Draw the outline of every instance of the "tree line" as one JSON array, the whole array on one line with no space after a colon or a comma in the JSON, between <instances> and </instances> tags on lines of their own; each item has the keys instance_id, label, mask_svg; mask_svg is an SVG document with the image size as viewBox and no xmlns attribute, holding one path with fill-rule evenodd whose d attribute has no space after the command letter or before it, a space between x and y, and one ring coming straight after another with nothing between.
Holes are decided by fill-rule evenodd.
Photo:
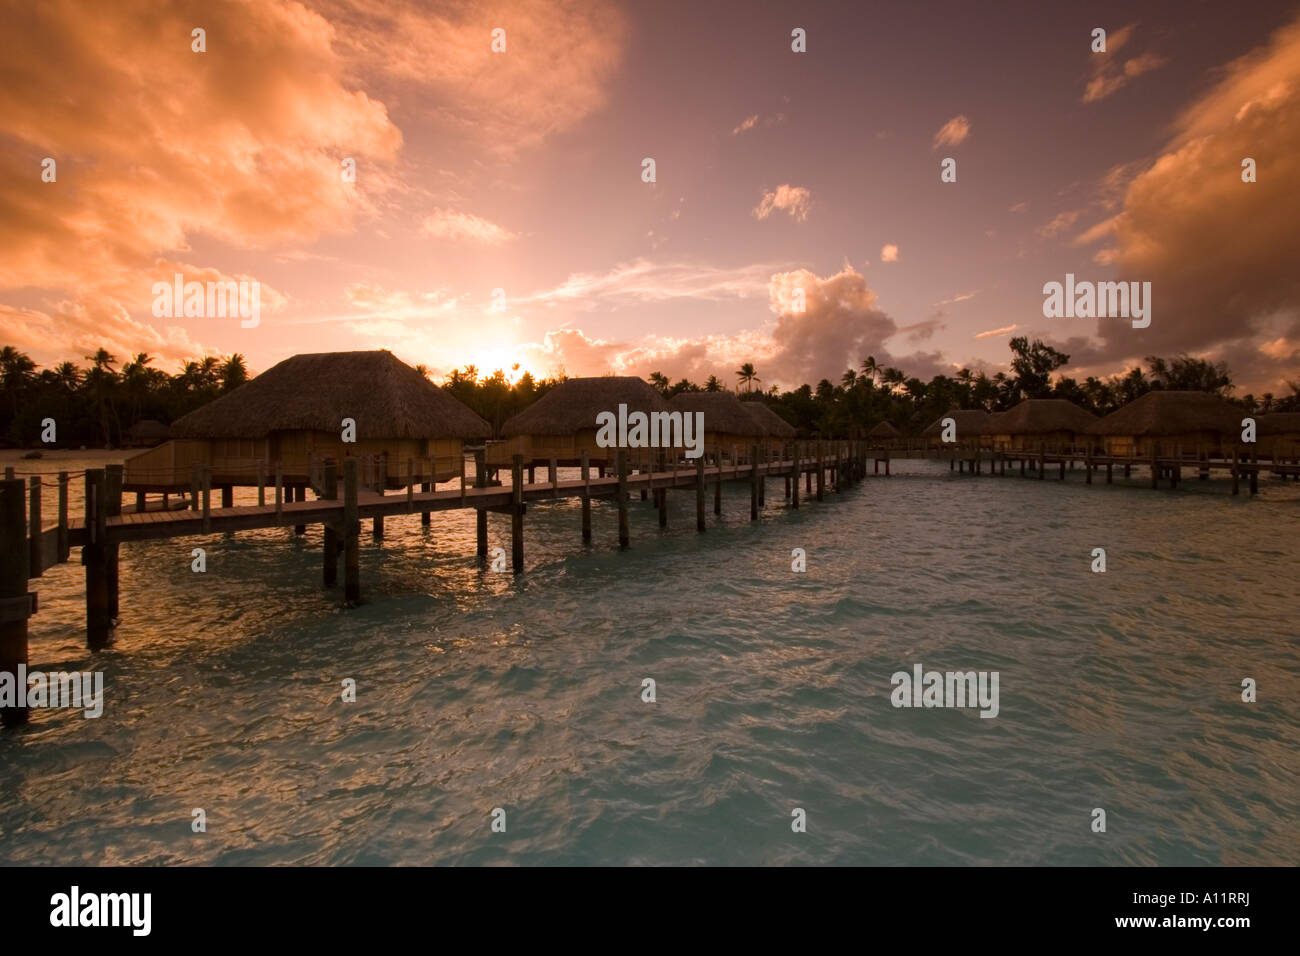
<instances>
[{"instance_id":1,"label":"tree line","mask_svg":"<svg viewBox=\"0 0 1300 956\"><path fill-rule=\"evenodd\" d=\"M1300 381L1289 383L1290 394L1278 399L1271 393L1237 397L1228 366L1183 354L1171 359L1149 356L1142 366L1105 378L1089 377L1081 382L1055 373L1069 362L1069 355L1037 340L1011 338L1009 371L992 374L963 368L952 375L936 375L927 382L868 356L833 382L829 379L785 391L773 386L764 391L755 364L746 362L735 371L735 390L743 400L764 401L808 437L853 437L885 420L912 436L953 408L1004 411L1026 398L1062 398L1103 416L1155 389L1192 389L1213 393L1232 401L1249 414L1300 410ZM8 345L0 349L0 443L11 446L38 446L44 417L58 421L59 446L121 446L129 442L132 425L149 418L168 424L248 380L246 361L238 354L187 362L173 375L155 367L153 356L140 352L122 364L104 348L86 357L87 367L68 361L42 370L24 353ZM568 377L563 374L538 380L526 372L512 382L502 369L485 376L472 364L452 371L438 384L489 422L498 435L502 424ZM647 379L666 398L687 391L725 392L729 385L713 374L701 385L684 378L675 382L655 371ZM416 370L431 375L422 364Z\"/></svg>"}]
</instances>

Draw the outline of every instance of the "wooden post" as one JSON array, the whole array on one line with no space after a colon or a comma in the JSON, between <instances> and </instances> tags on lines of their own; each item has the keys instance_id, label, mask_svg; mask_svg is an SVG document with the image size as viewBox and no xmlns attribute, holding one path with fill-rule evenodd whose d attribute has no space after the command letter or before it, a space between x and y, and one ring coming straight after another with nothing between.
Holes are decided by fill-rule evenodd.
<instances>
[{"instance_id":1,"label":"wooden post","mask_svg":"<svg viewBox=\"0 0 1300 956\"><path fill-rule=\"evenodd\" d=\"M816 500L822 501L824 492L824 478L822 444L819 440L817 444L816 469Z\"/></svg>"},{"instance_id":2,"label":"wooden post","mask_svg":"<svg viewBox=\"0 0 1300 956\"><path fill-rule=\"evenodd\" d=\"M1041 480L1045 480L1045 472L1046 458L1045 447L1041 442L1039 447L1038 468L1038 478Z\"/></svg>"},{"instance_id":3,"label":"wooden post","mask_svg":"<svg viewBox=\"0 0 1300 956\"><path fill-rule=\"evenodd\" d=\"M28 550L28 577L33 578L41 577L43 569L42 540L41 528L42 524L41 505L41 480L39 475L34 475L29 478L30 497L28 518L30 534L27 540ZM24 596L26 591L24 586Z\"/></svg>"},{"instance_id":4,"label":"wooden post","mask_svg":"<svg viewBox=\"0 0 1300 956\"><path fill-rule=\"evenodd\" d=\"M1232 482L1232 495L1237 496L1240 492L1239 453L1239 449L1234 447L1233 453L1231 470Z\"/></svg>"},{"instance_id":5,"label":"wooden post","mask_svg":"<svg viewBox=\"0 0 1300 956\"><path fill-rule=\"evenodd\" d=\"M581 454L581 476L583 483L583 491L581 505L581 524L582 540L585 546L591 544L591 510L590 487L590 466L588 450L584 449Z\"/></svg>"},{"instance_id":6,"label":"wooden post","mask_svg":"<svg viewBox=\"0 0 1300 956\"><path fill-rule=\"evenodd\" d=\"M354 457L349 457L344 460L344 527L345 601L354 605L360 602L359 561L359 544L360 522L358 500L358 460Z\"/></svg>"},{"instance_id":7,"label":"wooden post","mask_svg":"<svg viewBox=\"0 0 1300 956\"><path fill-rule=\"evenodd\" d=\"M480 505L476 510L476 553L479 558L485 560L487 555L487 511ZM476 472L475 481L475 487L482 488L487 487L487 478L484 448L474 451Z\"/></svg>"},{"instance_id":8,"label":"wooden post","mask_svg":"<svg viewBox=\"0 0 1300 956\"><path fill-rule=\"evenodd\" d=\"M1258 494L1259 461L1257 448L1252 448L1251 453L1251 466L1249 480L1249 492L1252 497Z\"/></svg>"},{"instance_id":9,"label":"wooden post","mask_svg":"<svg viewBox=\"0 0 1300 956\"><path fill-rule=\"evenodd\" d=\"M1157 443L1153 440L1151 444L1151 458L1150 462L1151 472L1151 487L1153 490L1158 488L1159 471L1158 450Z\"/></svg>"},{"instance_id":10,"label":"wooden post","mask_svg":"<svg viewBox=\"0 0 1300 956\"><path fill-rule=\"evenodd\" d=\"M1059 463L1059 480L1064 482L1066 475L1066 460L1063 456Z\"/></svg>"},{"instance_id":11,"label":"wooden post","mask_svg":"<svg viewBox=\"0 0 1300 956\"><path fill-rule=\"evenodd\" d=\"M1113 456L1108 456L1106 466L1106 484L1111 485L1113 482Z\"/></svg>"},{"instance_id":12,"label":"wooden post","mask_svg":"<svg viewBox=\"0 0 1300 956\"><path fill-rule=\"evenodd\" d=\"M1093 464L1091 450L1087 450L1085 457L1086 484L1091 485L1093 477Z\"/></svg>"},{"instance_id":13,"label":"wooden post","mask_svg":"<svg viewBox=\"0 0 1300 956\"><path fill-rule=\"evenodd\" d=\"M104 549L106 573L108 588L108 612L110 621L116 622L119 617L119 547L117 543L106 544ZM121 501L124 478L124 466L119 464L107 465L105 479L105 518L120 518L122 512Z\"/></svg>"},{"instance_id":14,"label":"wooden post","mask_svg":"<svg viewBox=\"0 0 1300 956\"><path fill-rule=\"evenodd\" d=\"M800 507L799 495L801 451L801 444L797 441L793 443L793 455L791 489L791 505L794 510Z\"/></svg>"},{"instance_id":15,"label":"wooden post","mask_svg":"<svg viewBox=\"0 0 1300 956\"><path fill-rule=\"evenodd\" d=\"M205 464L200 470L202 505L202 529L205 533L210 531L211 525L210 513L211 509L211 471Z\"/></svg>"},{"instance_id":16,"label":"wooden post","mask_svg":"<svg viewBox=\"0 0 1300 956\"><path fill-rule=\"evenodd\" d=\"M373 491L382 498L386 488L386 453L383 455L376 455L373 474L374 480ZM376 515L372 520L372 541L381 542L384 537L384 516Z\"/></svg>"},{"instance_id":17,"label":"wooden post","mask_svg":"<svg viewBox=\"0 0 1300 956\"><path fill-rule=\"evenodd\" d=\"M258 507L265 507L265 485L266 471L264 459L258 459L257 464L257 481Z\"/></svg>"},{"instance_id":18,"label":"wooden post","mask_svg":"<svg viewBox=\"0 0 1300 956\"><path fill-rule=\"evenodd\" d=\"M1026 476L1026 469L1027 459L1023 451L1022 452L1019 461L1019 473L1022 478Z\"/></svg>"},{"instance_id":19,"label":"wooden post","mask_svg":"<svg viewBox=\"0 0 1300 956\"><path fill-rule=\"evenodd\" d=\"M758 446L754 444L751 448L751 482L751 520L757 520L759 507L759 487L760 479L759 475Z\"/></svg>"},{"instance_id":20,"label":"wooden post","mask_svg":"<svg viewBox=\"0 0 1300 956\"><path fill-rule=\"evenodd\" d=\"M323 534L323 587L328 588L336 587L337 583L339 540L337 525L327 521L324 525ZM332 457L325 460L323 467L322 492L325 499L334 501L338 500L337 475L337 461Z\"/></svg>"},{"instance_id":21,"label":"wooden post","mask_svg":"<svg viewBox=\"0 0 1300 956\"><path fill-rule=\"evenodd\" d=\"M28 664L28 618L31 608L27 588L28 574L28 551L20 545L25 534L24 489L22 480L7 478L0 485L0 673L8 674L19 692L19 668ZM24 725L27 721L28 713L26 706L7 706L0 708L0 723L7 727Z\"/></svg>"},{"instance_id":22,"label":"wooden post","mask_svg":"<svg viewBox=\"0 0 1300 956\"><path fill-rule=\"evenodd\" d=\"M1181 480L1182 464L1182 450L1180 442L1175 448L1175 464L1171 470L1170 483L1170 489L1175 490Z\"/></svg>"},{"instance_id":23,"label":"wooden post","mask_svg":"<svg viewBox=\"0 0 1300 956\"><path fill-rule=\"evenodd\" d=\"M721 515L722 497L722 455L720 451L714 453L714 461L717 471L714 484L714 515Z\"/></svg>"},{"instance_id":24,"label":"wooden post","mask_svg":"<svg viewBox=\"0 0 1300 956\"><path fill-rule=\"evenodd\" d=\"M558 474L557 459L553 456L549 459L548 474L548 481L551 486L552 498L558 498Z\"/></svg>"},{"instance_id":25,"label":"wooden post","mask_svg":"<svg viewBox=\"0 0 1300 956\"><path fill-rule=\"evenodd\" d=\"M275 468L275 509L277 524L282 524L283 520L283 489L282 466L281 462L277 460Z\"/></svg>"},{"instance_id":26,"label":"wooden post","mask_svg":"<svg viewBox=\"0 0 1300 956\"><path fill-rule=\"evenodd\" d=\"M67 471L59 471L58 476L58 520L57 545L58 559L60 563L67 562L70 552L69 515L69 476Z\"/></svg>"},{"instance_id":27,"label":"wooden post","mask_svg":"<svg viewBox=\"0 0 1300 956\"><path fill-rule=\"evenodd\" d=\"M135 513L144 513L147 509L147 494L141 490L136 493L135 508Z\"/></svg>"},{"instance_id":28,"label":"wooden post","mask_svg":"<svg viewBox=\"0 0 1300 956\"><path fill-rule=\"evenodd\" d=\"M233 486L229 484L223 484L221 487L221 508L229 508L233 507Z\"/></svg>"},{"instance_id":29,"label":"wooden post","mask_svg":"<svg viewBox=\"0 0 1300 956\"><path fill-rule=\"evenodd\" d=\"M512 567L513 573L521 573L524 569L524 552L523 529L524 508L523 485L523 454L517 453L512 456L512 498L511 521ZM530 478L534 474L530 465Z\"/></svg>"},{"instance_id":30,"label":"wooden post","mask_svg":"<svg viewBox=\"0 0 1300 956\"><path fill-rule=\"evenodd\" d=\"M191 510L198 512L201 508L200 501L200 491L201 481L200 476L201 464L197 461L191 463Z\"/></svg>"},{"instance_id":31,"label":"wooden post","mask_svg":"<svg viewBox=\"0 0 1300 956\"><path fill-rule=\"evenodd\" d=\"M84 526L85 542L82 548L82 562L86 570L86 607L87 645L90 650L100 650L108 645L110 636L110 620L108 614L108 587L104 548L106 514L104 506L106 475L104 469L86 469L85 474L85 513Z\"/></svg>"},{"instance_id":32,"label":"wooden post","mask_svg":"<svg viewBox=\"0 0 1300 956\"><path fill-rule=\"evenodd\" d=\"M616 496L618 511L618 532L620 549L628 549L630 541L628 514L627 471L627 458L626 449L621 448L617 449L617 489Z\"/></svg>"},{"instance_id":33,"label":"wooden post","mask_svg":"<svg viewBox=\"0 0 1300 956\"><path fill-rule=\"evenodd\" d=\"M413 499L415 487L413 459L408 458L406 474L407 500L407 509L408 513L414 513L414 503Z\"/></svg>"},{"instance_id":34,"label":"wooden post","mask_svg":"<svg viewBox=\"0 0 1300 956\"><path fill-rule=\"evenodd\" d=\"M465 501L465 486L464 463L462 457L460 478L461 488L461 500L463 506ZM421 526L428 527L431 523L431 513L427 510L421 511ZM421 481L420 488L421 493L430 493L433 489L433 485L428 481Z\"/></svg>"},{"instance_id":35,"label":"wooden post","mask_svg":"<svg viewBox=\"0 0 1300 956\"><path fill-rule=\"evenodd\" d=\"M706 506L706 488L704 474L705 464L703 454L696 459L696 507L697 531L702 532L706 530L705 510Z\"/></svg>"}]
</instances>

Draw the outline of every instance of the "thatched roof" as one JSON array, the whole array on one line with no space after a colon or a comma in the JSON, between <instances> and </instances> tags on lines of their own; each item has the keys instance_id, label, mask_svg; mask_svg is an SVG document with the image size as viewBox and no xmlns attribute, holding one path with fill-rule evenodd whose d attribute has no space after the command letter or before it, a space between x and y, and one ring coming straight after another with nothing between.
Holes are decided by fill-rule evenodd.
<instances>
[{"instance_id":1,"label":"thatched roof","mask_svg":"<svg viewBox=\"0 0 1300 956\"><path fill-rule=\"evenodd\" d=\"M987 433L986 425L990 417L984 410L971 410L953 409L946 412L920 433L922 437L941 437L943 429L943 419L952 417L956 426L956 435L958 442Z\"/></svg>"},{"instance_id":2,"label":"thatched roof","mask_svg":"<svg viewBox=\"0 0 1300 956\"><path fill-rule=\"evenodd\" d=\"M1262 435L1275 435L1300 433L1300 412L1287 412L1283 413L1272 413L1257 417L1257 434Z\"/></svg>"},{"instance_id":3,"label":"thatched roof","mask_svg":"<svg viewBox=\"0 0 1300 956\"><path fill-rule=\"evenodd\" d=\"M704 429L707 433L762 437L768 433L757 419L746 411L745 404L739 401L732 392L681 392L669 401L669 406L672 410L692 413L703 412Z\"/></svg>"},{"instance_id":4,"label":"thatched roof","mask_svg":"<svg viewBox=\"0 0 1300 956\"><path fill-rule=\"evenodd\" d=\"M740 402L747 413L752 416L765 431L766 436L774 438L783 439L795 438L797 430L782 417L761 400L749 400Z\"/></svg>"},{"instance_id":5,"label":"thatched roof","mask_svg":"<svg viewBox=\"0 0 1300 956\"><path fill-rule=\"evenodd\" d=\"M596 429L596 416L601 412L618 413L619 404L625 404L629 413L636 411L649 412L670 410L668 404L660 394L643 379L629 376L605 376L569 379L549 391L527 408L504 423L501 434L507 438L523 435L571 435L585 429Z\"/></svg>"},{"instance_id":6,"label":"thatched roof","mask_svg":"<svg viewBox=\"0 0 1300 956\"><path fill-rule=\"evenodd\" d=\"M1202 431L1228 433L1237 431L1244 414L1241 409L1210 393L1199 391L1176 391L1159 390L1150 392L1090 425L1088 432L1097 435L1128 436L1169 436Z\"/></svg>"},{"instance_id":7,"label":"thatched roof","mask_svg":"<svg viewBox=\"0 0 1300 956\"><path fill-rule=\"evenodd\" d=\"M343 418L355 419L358 436L370 439L482 437L490 434L492 428L482 418L386 350L300 354L283 361L226 394L172 423L172 438L262 438L275 431L339 431Z\"/></svg>"},{"instance_id":8,"label":"thatched roof","mask_svg":"<svg viewBox=\"0 0 1300 956\"><path fill-rule=\"evenodd\" d=\"M901 437L901 433L897 428L887 421L883 420L866 433L868 438L881 439L893 439Z\"/></svg>"},{"instance_id":9,"label":"thatched roof","mask_svg":"<svg viewBox=\"0 0 1300 956\"><path fill-rule=\"evenodd\" d=\"M1098 420L1097 416L1063 399L1026 399L1009 410L990 418L985 427L985 434L1010 435L1028 435L1061 432L1081 433Z\"/></svg>"}]
</instances>

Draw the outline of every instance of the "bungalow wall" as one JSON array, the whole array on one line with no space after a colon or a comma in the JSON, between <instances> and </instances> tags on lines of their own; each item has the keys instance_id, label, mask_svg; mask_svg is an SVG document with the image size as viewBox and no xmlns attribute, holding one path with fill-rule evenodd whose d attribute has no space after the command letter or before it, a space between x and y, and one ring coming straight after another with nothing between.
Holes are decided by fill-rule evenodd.
<instances>
[{"instance_id":1,"label":"bungalow wall","mask_svg":"<svg viewBox=\"0 0 1300 956\"><path fill-rule=\"evenodd\" d=\"M1106 454L1113 456L1124 456L1147 458L1154 452L1159 456L1173 456L1180 451L1189 456L1199 453L1213 456L1230 455L1235 443L1229 441L1225 442L1219 432L1207 431L1199 431L1172 435L1150 436L1120 436L1112 435L1102 436Z\"/></svg>"},{"instance_id":2,"label":"bungalow wall","mask_svg":"<svg viewBox=\"0 0 1300 956\"><path fill-rule=\"evenodd\" d=\"M984 437L991 443L990 447L996 451L1039 451L1040 445L1048 452L1079 450L1087 449L1090 444L1096 447L1096 442L1085 434L1068 431L1055 431L1046 433L1020 434L996 434Z\"/></svg>"}]
</instances>

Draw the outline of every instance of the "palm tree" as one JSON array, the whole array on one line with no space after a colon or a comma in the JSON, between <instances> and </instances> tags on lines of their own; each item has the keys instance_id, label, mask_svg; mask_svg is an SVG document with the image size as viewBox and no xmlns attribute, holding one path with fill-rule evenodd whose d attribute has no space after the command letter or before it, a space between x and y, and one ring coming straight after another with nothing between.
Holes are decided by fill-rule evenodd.
<instances>
[{"instance_id":1,"label":"palm tree","mask_svg":"<svg viewBox=\"0 0 1300 956\"><path fill-rule=\"evenodd\" d=\"M472 385L477 383L479 373L476 365L470 364L465 366L463 375L463 379Z\"/></svg>"},{"instance_id":2,"label":"palm tree","mask_svg":"<svg viewBox=\"0 0 1300 956\"><path fill-rule=\"evenodd\" d=\"M845 371L841 378L841 383L846 390L852 389L857 384L857 376L856 371L850 368Z\"/></svg>"},{"instance_id":3,"label":"palm tree","mask_svg":"<svg viewBox=\"0 0 1300 956\"><path fill-rule=\"evenodd\" d=\"M221 366L219 372L223 391L229 391L247 381L248 377L246 362L241 353L233 353Z\"/></svg>"},{"instance_id":4,"label":"palm tree","mask_svg":"<svg viewBox=\"0 0 1300 956\"><path fill-rule=\"evenodd\" d=\"M714 393L723 391L724 387L716 375L710 375L705 384L703 390L706 392Z\"/></svg>"},{"instance_id":5,"label":"palm tree","mask_svg":"<svg viewBox=\"0 0 1300 956\"><path fill-rule=\"evenodd\" d=\"M751 391L753 383L761 382L761 379L757 377L754 365L750 362L746 362L735 372L741 384L745 385L747 392Z\"/></svg>"},{"instance_id":6,"label":"palm tree","mask_svg":"<svg viewBox=\"0 0 1300 956\"><path fill-rule=\"evenodd\" d=\"M420 363L415 366L415 369L419 374L427 379L430 375L430 371L427 365Z\"/></svg>"},{"instance_id":7,"label":"palm tree","mask_svg":"<svg viewBox=\"0 0 1300 956\"><path fill-rule=\"evenodd\" d=\"M649 375L648 380L653 387L663 395L667 395L670 385L670 380L661 372L655 371Z\"/></svg>"},{"instance_id":8,"label":"palm tree","mask_svg":"<svg viewBox=\"0 0 1300 956\"><path fill-rule=\"evenodd\" d=\"M882 370L874 356L868 356L861 364L861 369L873 382Z\"/></svg>"},{"instance_id":9,"label":"palm tree","mask_svg":"<svg viewBox=\"0 0 1300 956\"><path fill-rule=\"evenodd\" d=\"M110 415L116 419L116 413L113 407L113 392L118 382L118 376L112 367L117 361L113 355L101 347L92 355L86 357L91 360L92 366L86 374L85 383L98 407L102 437L105 446L112 446L112 435L110 425Z\"/></svg>"}]
</instances>

